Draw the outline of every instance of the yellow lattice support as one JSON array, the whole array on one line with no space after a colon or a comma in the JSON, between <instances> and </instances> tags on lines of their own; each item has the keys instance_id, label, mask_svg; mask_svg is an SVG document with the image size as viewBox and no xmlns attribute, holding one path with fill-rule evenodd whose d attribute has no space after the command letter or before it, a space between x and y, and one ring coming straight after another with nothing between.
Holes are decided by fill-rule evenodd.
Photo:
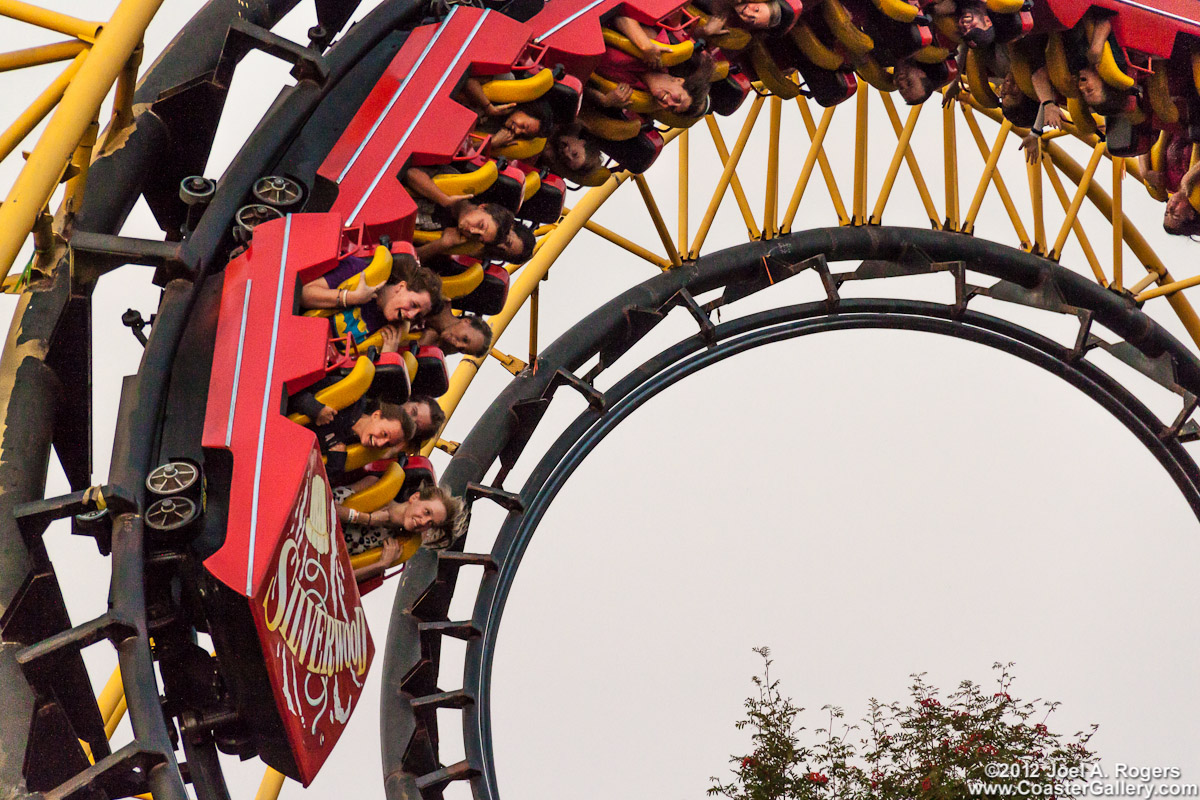
<instances>
[{"instance_id":1,"label":"yellow lattice support","mask_svg":"<svg viewBox=\"0 0 1200 800\"><path fill-rule=\"evenodd\" d=\"M813 170L818 160L824 158L823 143L833 118L835 107L826 108L819 125L814 132L810 131L811 140L808 153L782 221L780 228L781 232L789 232L810 179ZM844 208L842 213L844 217Z\"/></svg>"},{"instance_id":2,"label":"yellow lattice support","mask_svg":"<svg viewBox=\"0 0 1200 800\"><path fill-rule=\"evenodd\" d=\"M910 109L909 116L898 138L898 142L886 174L874 207L869 219L869 224L881 224L883 213L892 190L901 164L910 151L910 142L916 126L923 105L917 105Z\"/></svg>"},{"instance_id":3,"label":"yellow lattice support","mask_svg":"<svg viewBox=\"0 0 1200 800\"><path fill-rule=\"evenodd\" d=\"M869 111L869 85L865 82L859 82L857 90L856 104L855 153L854 178L852 197L852 224L859 225L866 223L866 202L868 153L867 142Z\"/></svg>"},{"instance_id":4,"label":"yellow lattice support","mask_svg":"<svg viewBox=\"0 0 1200 800\"><path fill-rule=\"evenodd\" d=\"M71 158L95 117L101 103L138 48L146 28L163 0L123 0L107 23L100 25L42 9L14 0L0 0L0 14L69 35L92 44L89 50L78 53L75 58L81 60L62 95L54 114L0 209L0 271L7 272L38 217L49 201Z\"/></svg>"},{"instance_id":5,"label":"yellow lattice support","mask_svg":"<svg viewBox=\"0 0 1200 800\"><path fill-rule=\"evenodd\" d=\"M686 254L688 250L689 230L689 194L690 188L689 181L690 177L689 168L689 130L685 129L678 138L678 169L677 178L678 182L677 193L677 251L681 254Z\"/></svg>"},{"instance_id":6,"label":"yellow lattice support","mask_svg":"<svg viewBox=\"0 0 1200 800\"><path fill-rule=\"evenodd\" d=\"M723 169L712 198L689 250L689 256L693 258L697 257L712 225L718 209L727 189L731 188L742 214L751 238L756 238L760 235L735 173L736 167L744 151L765 99L760 96L755 98L732 151L726 151L724 141L718 126L712 116L706 118L707 122L723 164Z\"/></svg>"},{"instance_id":7,"label":"yellow lattice support","mask_svg":"<svg viewBox=\"0 0 1200 800\"><path fill-rule=\"evenodd\" d=\"M764 239L770 239L778 232L777 205L778 205L780 130L782 107L782 99L773 95L770 100L769 142L767 156L767 167L762 235Z\"/></svg>"},{"instance_id":8,"label":"yellow lattice support","mask_svg":"<svg viewBox=\"0 0 1200 800\"><path fill-rule=\"evenodd\" d=\"M943 161L946 216L945 223L946 230L960 230L957 147L956 140L956 118L953 103L943 107Z\"/></svg>"}]
</instances>

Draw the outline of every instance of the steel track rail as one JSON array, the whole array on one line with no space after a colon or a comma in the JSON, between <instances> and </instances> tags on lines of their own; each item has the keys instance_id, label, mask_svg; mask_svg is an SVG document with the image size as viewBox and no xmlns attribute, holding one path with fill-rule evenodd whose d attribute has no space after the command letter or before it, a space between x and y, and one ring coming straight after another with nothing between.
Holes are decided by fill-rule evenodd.
<instances>
[{"instance_id":1,"label":"steel track rail","mask_svg":"<svg viewBox=\"0 0 1200 800\"><path fill-rule=\"evenodd\" d=\"M162 423L169 407L188 403L171 386L181 342L209 279L219 280L229 246L232 218L256 179L280 158L326 97L386 36L414 21L422 5L416 0L386 2L366 16L324 56L325 80L304 79L283 91L225 173L197 229L179 246L114 237L141 192L150 193L151 166L166 160L175 165L204 163L212 137L194 135L195 115L219 118L228 84L213 84L182 114L173 116L154 106L160 93L225 64L229 71L244 52L230 57L223 47L231 20L270 28L297 0L213 0L183 31L144 78L135 102L148 103L125 147L99 159L77 220L81 248L65 252L53 275L22 297L5 349L0 374L8 376L0 404L6 430L0 453L0 540L4 543L0 574L0 600L7 624L0 648L0 682L5 700L0 717L0 785L5 796L19 797L37 789L51 798L104 794L114 797L150 789L159 800L184 800L186 795L161 705L150 645L144 584L146 570L140 513L145 475L165 450ZM113 513L110 613L71 629L52 568L39 539L48 521L88 509L82 493L40 502L52 440L74 489L83 489L90 476L90 405L65 389L90 376L90 295L98 276L125 263L159 263L161 280L168 283L139 373L124 386L107 492ZM106 742L93 737L97 715L78 656L78 650L107 638L117 649L135 741L110 756ZM192 764L192 779L202 797L227 798L215 757ZM77 733L91 744L97 763L91 768L64 750ZM88 693L65 712L56 697L70 694L63 683ZM42 769L36 784L25 782L30 764ZM348 14L357 3L348 3L334 15ZM14 509L26 517L14 525ZM64 427L77 439L68 445ZM65 657L69 671L56 666Z\"/></svg>"},{"instance_id":2,"label":"steel track rail","mask_svg":"<svg viewBox=\"0 0 1200 800\"><path fill-rule=\"evenodd\" d=\"M1109 411L1139 439L1163 466L1194 511L1200 517L1200 472L1180 437L1200 383L1200 360L1127 299L1106 291L1058 265L1016 250L960 235L921 230L849 227L805 232L727 250L657 276L605 304L559 338L538 358L538 369L518 375L487 410L457 452L443 479L456 492L499 500L510 510L490 554L419 554L405 572L395 602L386 655L381 720L383 766L389 800L437 796L449 780L470 779L475 798L499 798L491 747L490 677L500 617L526 547L558 489L600 440L642 403L689 374L744 351L770 343L829 331L869 328L916 330L956 337L1008 352L1059 376ZM895 275L946 269L961 277L964 269L1000 278L1009 289L1006 297L1061 313L1078 313L1084 321L1078 346L1068 347L1006 320L969 310L971 290L960 277L958 302L948 305L901 300L839 300L833 278L825 284L834 290L825 301L784 307L713 326L692 298L703 292L724 288L726 298L735 298L795 273L796 265L868 259L896 264ZM1169 362L1184 409L1173 423L1163 423L1131 391L1085 356L1098 343L1088 334L1089 319L1101 323L1148 359ZM542 456L522 488L510 494L479 485L498 460L503 474L516 460L556 390L565 386L580 390L590 403ZM700 331L635 368L602 393L591 388L591 380L665 317L665 312L678 305L690 306ZM431 711L451 697L463 713L466 760L444 768L436 761L437 724ZM443 634L467 639L464 687L454 692L435 690ZM471 620L449 621L446 616L458 568L468 563L484 566ZM581 380L574 373L599 353L601 364ZM761 274L768 263L774 275L766 282Z\"/></svg>"}]
</instances>

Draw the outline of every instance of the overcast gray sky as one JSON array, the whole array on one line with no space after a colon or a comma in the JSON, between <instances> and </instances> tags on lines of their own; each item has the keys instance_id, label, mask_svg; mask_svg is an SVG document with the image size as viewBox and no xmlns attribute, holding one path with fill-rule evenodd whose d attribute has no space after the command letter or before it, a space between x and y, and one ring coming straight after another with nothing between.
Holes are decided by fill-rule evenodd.
<instances>
[{"instance_id":1,"label":"overcast gray sky","mask_svg":"<svg viewBox=\"0 0 1200 800\"><path fill-rule=\"evenodd\" d=\"M958 341L901 331L829 334L762 348L704 371L652 400L604 441L567 484L537 533L507 607L495 668L493 719L500 786L507 797L699 798L730 753L746 750L746 737L732 728L758 664L750 647L770 645L785 691L809 710L802 723L818 727L822 704L841 704L856 719L870 698L899 699L914 671L948 690L964 677L987 684L994 661L1016 661L1018 695L1063 700L1052 727L1068 732L1100 722L1096 745L1106 762L1182 768L1184 782L1200 783L1200 697L1193 673L1200 654L1193 569L1200 558L1196 521L1164 472L1122 426L1068 385L1010 356ZM102 281L96 295L96 483L107 471L120 377L134 371L140 350L117 318L130 305L149 315L157 302L147 269L128 267ZM654 273L654 269L585 231L554 268L541 293L543 345L600 302ZM349 730L312 789L313 797L380 795L376 715L380 659ZM288 74L285 66L253 53L239 71L207 176L218 177ZM49 541L76 622L101 613L107 588L107 562L60 530ZM1162 208L1128 185L1130 210L1178 278L1194 273L1199 245L1163 236L1157 222ZM657 239L633 187L625 185L595 218L657 251ZM693 130L691 212L694 230L720 172L706 130ZM493 361L485 366L446 434L458 440L511 376ZM914 139L938 207L943 208L939 112L929 107ZM723 318L820 296L815 281L799 278L723 311ZM854 287L853 292L945 300L952 295L946 275ZM784 108L783 206L809 143L793 104ZM827 144L848 202L852 175L852 107L840 109ZM871 99L871 201L896 141L876 98ZM760 221L767 131L760 123L739 173ZM148 54L159 50L199 4L167 0L147 39ZM677 162L672 148L648 176L674 230ZM927 224L904 171L884 219L888 224ZM726 199L705 251L745 241L746 233L731 198ZM628 366L693 331L686 317L667 322L626 358ZM251 797L263 772L258 761L225 760L234 797ZM835 223L816 174L795 227ZM963 159L962 206L968 205L982 160L961 123L957 143ZM39 89L32 77L5 76L4 125ZM992 191L980 218L979 233L1012 245L1012 231ZM375 640L383 643L391 587L366 598ZM1026 197L1024 170L1012 141L1001 163L1011 191ZM456 715L442 712L443 762L462 757ZM1131 380L1156 411L1168 418L1178 409L1173 399L1135 375ZM500 515L480 509L468 548L488 548ZM1003 312L1065 341L1074 334L1068 322ZM528 333L522 312L499 347L525 359ZM1087 208L1082 216L1106 266L1110 230ZM313 22L305 6L275 29L298 41ZM449 640L442 689L456 688L461 647ZM124 232L149 238L160 235L142 204ZM568 397L556 402L545 427L564 426L581 404ZM92 647L94 682L102 684L115 662L113 654ZM0 39L32 44L37 33L0 21ZM1146 308L1182 337L1164 300ZM533 447L506 485L517 487L537 457ZM452 616L470 615L471 597L460 592ZM1072 242L1063 263L1087 269ZM732 144L741 114L722 125ZM13 165L0 167L0 186L11 184ZM451 786L448 798L468 797L467 786ZM1046 229L1056 232L1061 214L1050 213ZM79 14L78 2L56 6Z\"/></svg>"}]
</instances>

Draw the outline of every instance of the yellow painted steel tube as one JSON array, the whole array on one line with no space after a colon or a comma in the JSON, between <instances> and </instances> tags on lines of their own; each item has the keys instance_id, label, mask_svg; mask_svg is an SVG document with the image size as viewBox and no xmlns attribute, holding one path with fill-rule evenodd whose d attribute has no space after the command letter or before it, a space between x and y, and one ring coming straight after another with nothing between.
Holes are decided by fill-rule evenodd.
<instances>
[{"instance_id":1,"label":"yellow painted steel tube","mask_svg":"<svg viewBox=\"0 0 1200 800\"><path fill-rule=\"evenodd\" d=\"M30 105L0 136L0 161L8 157L11 153L50 112L60 101L68 89L71 82L78 73L87 57L87 52L79 52L72 62Z\"/></svg>"},{"instance_id":2,"label":"yellow painted steel tube","mask_svg":"<svg viewBox=\"0 0 1200 800\"><path fill-rule=\"evenodd\" d=\"M87 42L93 42L101 31L102 23L83 20L16 0L0 0L0 15L28 23L46 29L72 36Z\"/></svg>"},{"instance_id":3,"label":"yellow painted steel tube","mask_svg":"<svg viewBox=\"0 0 1200 800\"><path fill-rule=\"evenodd\" d=\"M529 363L533 363L536 369L536 362L538 351L538 334L540 291L540 285L533 290L530 296L529 303L530 308L529 329Z\"/></svg>"},{"instance_id":4,"label":"yellow painted steel tube","mask_svg":"<svg viewBox=\"0 0 1200 800\"><path fill-rule=\"evenodd\" d=\"M111 715L105 719L105 733L107 738L111 739L117 728L127 712L127 701L124 693L122 693Z\"/></svg>"},{"instance_id":5,"label":"yellow painted steel tube","mask_svg":"<svg viewBox=\"0 0 1200 800\"><path fill-rule=\"evenodd\" d=\"M1138 294L1135 299L1139 302L1166 295L1170 300L1182 296L1176 293L1200 284L1200 275L1177 281L1172 280L1168 281L1160 278L1160 285L1152 289L1148 289ZM1193 333L1193 337L1200 345L1200 335Z\"/></svg>"},{"instance_id":6,"label":"yellow painted steel tube","mask_svg":"<svg viewBox=\"0 0 1200 800\"><path fill-rule=\"evenodd\" d=\"M897 145L890 163L874 207L868 222L872 224L880 224L884 210L886 206L901 164L909 150L910 142L921 110L924 104L917 104L910 109L908 118L898 138Z\"/></svg>"},{"instance_id":7,"label":"yellow painted steel tube","mask_svg":"<svg viewBox=\"0 0 1200 800\"><path fill-rule=\"evenodd\" d=\"M821 121L812 137L807 155L781 224L780 229L784 233L790 231L793 222L814 168L818 161L818 157L823 155L823 141L829 129L836 106L825 108Z\"/></svg>"},{"instance_id":8,"label":"yellow painted steel tube","mask_svg":"<svg viewBox=\"0 0 1200 800\"><path fill-rule=\"evenodd\" d=\"M956 142L956 118L954 112L954 102L943 107L944 189L945 189L946 229L959 231L959 205Z\"/></svg>"},{"instance_id":9,"label":"yellow painted steel tube","mask_svg":"<svg viewBox=\"0 0 1200 800\"><path fill-rule=\"evenodd\" d=\"M1041 171L1039 164L1026 162L1026 169L1032 209L1034 226L1034 239L1031 253L1046 254L1046 236L1044 218L1044 209L1042 188Z\"/></svg>"},{"instance_id":10,"label":"yellow painted steel tube","mask_svg":"<svg viewBox=\"0 0 1200 800\"><path fill-rule=\"evenodd\" d=\"M6 273L11 266L37 216L46 205L79 141L116 78L141 41L145 29L163 0L123 0L96 40L87 58L87 64L72 80L49 124L14 184L0 211L0 272ZM0 13L6 13L23 4L10 0L0 0Z\"/></svg>"},{"instance_id":11,"label":"yellow painted steel tube","mask_svg":"<svg viewBox=\"0 0 1200 800\"><path fill-rule=\"evenodd\" d=\"M718 183L722 195L727 188L732 191L750 238L758 238L760 233L737 173L735 161L728 183ZM715 118L710 114L705 119L723 167L729 163L731 155ZM750 114L744 122L735 144L748 138L754 127L761 109L763 98L758 96L752 105ZM690 252L691 257L699 256L694 244ZM714 198L720 200L715 193ZM705 238L708 232L705 228ZM740 152L737 159L740 161Z\"/></svg>"},{"instance_id":12,"label":"yellow painted steel tube","mask_svg":"<svg viewBox=\"0 0 1200 800\"><path fill-rule=\"evenodd\" d=\"M644 176L636 173L633 178L671 263L675 266L680 266L682 262L660 210Z\"/></svg>"},{"instance_id":13,"label":"yellow painted steel tube","mask_svg":"<svg viewBox=\"0 0 1200 800\"><path fill-rule=\"evenodd\" d=\"M733 149L727 156L724 152L724 142L719 129L711 116L706 117L724 167L711 200L690 249L690 257L697 257L710 229L726 190L733 183L736 198L737 189L735 169L741 157L762 107L764 97L758 96L754 101ZM739 203L752 238L757 238L759 234L748 208Z\"/></svg>"},{"instance_id":14,"label":"yellow painted steel tube","mask_svg":"<svg viewBox=\"0 0 1200 800\"><path fill-rule=\"evenodd\" d=\"M105 144L122 135L123 130L133 122L132 103L136 87L138 72L141 62L143 47L140 43L123 66L116 80L116 87L113 100L112 113L108 127L108 131Z\"/></svg>"},{"instance_id":15,"label":"yellow painted steel tube","mask_svg":"<svg viewBox=\"0 0 1200 800\"><path fill-rule=\"evenodd\" d=\"M1156 273L1152 272L1148 272L1146 276L1145 276L1135 284L1128 289L1132 294L1136 295L1147 289L1151 284L1155 283L1158 277Z\"/></svg>"},{"instance_id":16,"label":"yellow painted steel tube","mask_svg":"<svg viewBox=\"0 0 1200 800\"><path fill-rule=\"evenodd\" d=\"M993 173L992 179L1020 242L1022 248L1027 249L1031 248L1030 238L1021 220L1001 173L997 171ZM964 104L963 109L964 118L981 154L986 157L989 152L977 121L970 107Z\"/></svg>"},{"instance_id":17,"label":"yellow painted steel tube","mask_svg":"<svg viewBox=\"0 0 1200 800\"><path fill-rule=\"evenodd\" d=\"M32 47L0 54L0 72L52 63L73 58L88 48L88 44L78 40L50 44Z\"/></svg>"},{"instance_id":18,"label":"yellow painted steel tube","mask_svg":"<svg viewBox=\"0 0 1200 800\"><path fill-rule=\"evenodd\" d=\"M939 231L942 227L942 223L937 211L915 155L910 146L905 153L905 159L933 229ZM893 100L889 94L882 92L880 96L896 136L901 136L902 129L898 114Z\"/></svg>"},{"instance_id":19,"label":"yellow painted steel tube","mask_svg":"<svg viewBox=\"0 0 1200 800\"><path fill-rule=\"evenodd\" d=\"M1094 175L1105 149L1105 145L1101 143L1094 147L1086 169L1077 183L1077 189L1070 205L1067 210L1065 218L1053 246L1048 253L1048 257L1055 260L1060 256L1073 222L1084 200L1087 196Z\"/></svg>"},{"instance_id":20,"label":"yellow painted steel tube","mask_svg":"<svg viewBox=\"0 0 1200 800\"><path fill-rule=\"evenodd\" d=\"M272 768L268 767L265 772L259 788L256 794L255 800L277 800L284 782L285 778L283 774Z\"/></svg>"},{"instance_id":21,"label":"yellow painted steel tube","mask_svg":"<svg viewBox=\"0 0 1200 800\"><path fill-rule=\"evenodd\" d=\"M823 147L819 145L817 157L819 165L833 204L839 220L840 225L850 225L851 219L845 208L843 200L834 175ZM797 98L797 102L811 142L815 135L816 126L806 98L802 96Z\"/></svg>"},{"instance_id":22,"label":"yellow painted steel tube","mask_svg":"<svg viewBox=\"0 0 1200 800\"><path fill-rule=\"evenodd\" d=\"M1076 218L1073 224L1074 232L1086 259L1098 283L1102 286L1107 287L1108 281L1099 262L1098 258L1080 221ZM1047 176L1058 198L1064 213L1068 210L1070 202L1060 177L1050 158L1040 159ZM1153 275L1149 279L1153 283Z\"/></svg>"},{"instance_id":23,"label":"yellow painted steel tube","mask_svg":"<svg viewBox=\"0 0 1200 800\"><path fill-rule=\"evenodd\" d=\"M102 719L105 725L106 735L111 739L112 733L124 712L124 705L125 700L123 688L123 683L119 667L114 669L106 684L97 697L97 705ZM116 719L110 730L109 726L109 719Z\"/></svg>"},{"instance_id":24,"label":"yellow painted steel tube","mask_svg":"<svg viewBox=\"0 0 1200 800\"><path fill-rule=\"evenodd\" d=\"M780 132L782 103L782 97L771 96L770 103L769 141L768 146L766 180L762 234L764 239L769 239L778 232L777 208L778 204Z\"/></svg>"},{"instance_id":25,"label":"yellow painted steel tube","mask_svg":"<svg viewBox=\"0 0 1200 800\"><path fill-rule=\"evenodd\" d=\"M1012 127L1011 123L1006 119L1000 129L990 151L986 155L986 160L983 172L963 222L963 230L970 233L973 229L976 218L980 210L988 188L992 181L1003 146Z\"/></svg>"},{"instance_id":26,"label":"yellow painted steel tube","mask_svg":"<svg viewBox=\"0 0 1200 800\"><path fill-rule=\"evenodd\" d=\"M866 215L867 158L868 154L867 143L869 99L868 92L870 87L864 82L859 82L857 87L856 108L854 182L852 196L852 224L857 225L866 224Z\"/></svg>"},{"instance_id":27,"label":"yellow painted steel tube","mask_svg":"<svg viewBox=\"0 0 1200 800\"><path fill-rule=\"evenodd\" d=\"M589 219L584 227L589 230L630 253L664 270L669 268L673 265L669 260L636 243L604 226Z\"/></svg>"},{"instance_id":28,"label":"yellow painted steel tube","mask_svg":"<svg viewBox=\"0 0 1200 800\"><path fill-rule=\"evenodd\" d=\"M99 130L98 122L94 119L83 134L72 158L72 165L76 171L75 175L67 182L65 194L68 212L73 213L81 202L90 168L92 152L96 142Z\"/></svg>"},{"instance_id":29,"label":"yellow painted steel tube","mask_svg":"<svg viewBox=\"0 0 1200 800\"><path fill-rule=\"evenodd\" d=\"M1200 284L1200 275L1181 281L1175 281L1163 263L1138 229L1127 217L1123 222L1124 238L1131 251L1148 270L1156 274L1159 286L1138 294L1135 299L1140 302L1159 296L1166 295L1173 309L1195 344L1200 345L1200 319L1188 298L1178 290ZM1081 182L1084 169L1057 144L1049 143L1047 153L1053 160L1054 165L1075 183ZM1111 220L1113 212L1113 205L1110 197L1098 183L1091 182L1086 191L1088 198L1099 211Z\"/></svg>"},{"instance_id":30,"label":"yellow painted steel tube","mask_svg":"<svg viewBox=\"0 0 1200 800\"><path fill-rule=\"evenodd\" d=\"M685 129L680 136L677 144L678 158L678 180L677 203L678 212L677 225L677 249L680 254L685 253L688 247L689 231L689 221L688 217L689 207L689 131Z\"/></svg>"},{"instance_id":31,"label":"yellow painted steel tube","mask_svg":"<svg viewBox=\"0 0 1200 800\"><path fill-rule=\"evenodd\" d=\"M1112 158L1113 182L1112 198L1114 211L1112 221L1113 236L1112 241L1113 250L1112 265L1112 287L1121 292L1123 285L1123 252L1124 248L1123 233L1124 214L1123 209L1123 186L1125 159L1121 158Z\"/></svg>"}]
</instances>

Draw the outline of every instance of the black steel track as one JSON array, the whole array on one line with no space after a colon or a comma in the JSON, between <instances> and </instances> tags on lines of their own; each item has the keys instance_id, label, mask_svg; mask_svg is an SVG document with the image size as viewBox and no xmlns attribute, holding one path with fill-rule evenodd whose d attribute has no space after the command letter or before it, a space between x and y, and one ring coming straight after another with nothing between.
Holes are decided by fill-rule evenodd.
<instances>
[{"instance_id":1,"label":"black steel track","mask_svg":"<svg viewBox=\"0 0 1200 800\"><path fill-rule=\"evenodd\" d=\"M419 0L386 1L353 26L327 53L292 48L310 69L282 92L220 180L214 198L192 231L176 244L115 237L140 194L144 194L169 238L178 239L183 208L175 194L180 176L203 169L235 65L298 0L211 0L175 39L138 85L136 124L122 147L97 158L71 241L74 256L65 255L51 277L35 285L18 310L0 371L17 377L11 392L0 398L6 431L0 450L0 512L0 609L4 609L0 654L0 723L0 794L15 797L43 791L48 798L120 796L150 790L158 800L184 800L186 793L174 752L174 733L165 722L149 639L145 584L148 579L140 513L145 473L164 456L181 454L183 443L198 442L207 384L177 377L194 369L196 339L212 339L215 315L209 314L230 249L232 216L249 196L252 184L279 162L319 109L388 36L417 22L425 4ZM70 628L55 574L39 538L50 520L91 509L81 490L90 482L90 393L73 390L91 383L90 295L100 275L125 263L155 264L164 292L140 371L124 385L106 496L112 513L111 553L110 611L101 618ZM110 755L82 666L78 650L106 638L117 648L135 742ZM228 797L214 752L188 750L190 778L201 798L218 800ZM51 443L76 493L41 502ZM332 39L359 3L316 0L318 17ZM88 740L97 763L89 768L77 739ZM230 28L237 28L241 43L231 48Z\"/></svg>"},{"instance_id":2,"label":"black steel track","mask_svg":"<svg viewBox=\"0 0 1200 800\"><path fill-rule=\"evenodd\" d=\"M1200 471L1179 436L1200 376L1196 356L1128 301L1057 265L1009 248L955 234L902 229L840 228L805 232L734 248L653 278L603 306L558 339L538 358L538 371L519 375L488 409L460 447L444 478L456 492L468 492L500 461L502 474L515 461L556 389L566 386L582 391L590 404L543 454L521 489L497 496L510 510L490 554L476 556L419 554L405 574L395 603L385 665L381 726L384 767L389 798L436 797L448 779L470 779L475 798L499 798L491 746L490 691L491 666L504 605L528 543L558 490L597 444L642 403L688 375L724 359L762 345L823 332L853 329L904 329L952 336L1007 352L1055 374L1107 409L1139 439L1163 466L1196 514L1200 517ZM960 276L959 302L949 305L893 299L828 300L783 307L712 326L691 298L702 292L723 288L728 299L765 287L761 273L768 264L774 282L794 274L796 266L816 256L830 262L869 259L892 263L892 274L948 270ZM1081 347L1068 347L1006 320L972 311L961 268L1002 278L1001 295L1061 313L1077 313L1134 340L1142 355L1170 361L1185 412L1175 422L1162 422L1134 394L1084 356L1091 341L1085 328ZM426 682L436 683L439 635L451 631L467 641L464 687L455 694L462 709L467 758L464 763L430 772L428 752L416 764L403 732L437 746L436 721L424 712L429 701L421 697ZM606 392L597 392L573 374L598 353L602 371L677 305L691 306L699 331L628 372ZM470 621L444 622L458 567L470 563L485 567ZM807 264L821 270L826 263L819 258Z\"/></svg>"}]
</instances>

